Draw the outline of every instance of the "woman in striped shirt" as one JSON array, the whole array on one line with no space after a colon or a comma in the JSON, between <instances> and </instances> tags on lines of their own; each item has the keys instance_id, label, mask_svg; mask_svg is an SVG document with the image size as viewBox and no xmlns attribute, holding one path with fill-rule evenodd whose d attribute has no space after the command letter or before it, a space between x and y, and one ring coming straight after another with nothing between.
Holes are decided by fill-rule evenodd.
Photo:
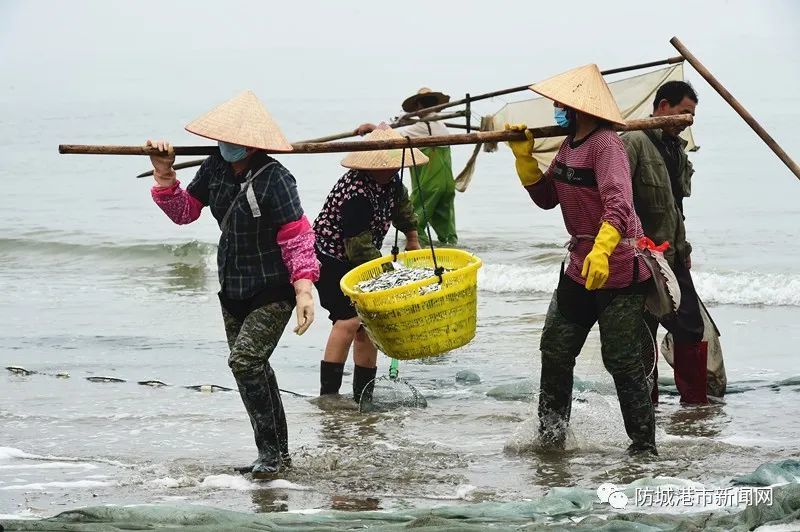
<instances>
[{"instance_id":1,"label":"woman in striped shirt","mask_svg":"<svg viewBox=\"0 0 800 532\"><path fill-rule=\"evenodd\" d=\"M645 295L649 286L649 272L635 252L635 241L644 234L633 207L631 180L626 151L610 124L625 122L596 65L586 65L532 86L532 90L554 101L556 123L567 129L568 135L548 170L543 174L532 156L534 139L526 128L527 140L510 143L515 156L518 176L533 201L544 210L560 205L566 228L571 236L568 263L562 274L548 311L541 339L542 366L538 413L540 442L547 447L564 448L570 414L575 361L592 326L599 322L603 363L614 379L626 431L632 442L629 453L656 453L654 411L639 350Z\"/></svg>"}]
</instances>

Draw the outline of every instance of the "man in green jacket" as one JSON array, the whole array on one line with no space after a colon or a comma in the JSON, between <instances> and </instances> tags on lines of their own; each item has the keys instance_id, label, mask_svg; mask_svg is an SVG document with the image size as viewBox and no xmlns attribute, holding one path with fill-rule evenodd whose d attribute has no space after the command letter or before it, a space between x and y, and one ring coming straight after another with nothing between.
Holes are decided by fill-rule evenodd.
<instances>
[{"instance_id":1,"label":"man in green jacket","mask_svg":"<svg viewBox=\"0 0 800 532\"><path fill-rule=\"evenodd\" d=\"M685 151L686 141L678 136L684 128L673 127L660 130L632 131L621 134L628 155L632 178L634 205L646 235L658 245L669 242L665 255L678 281L681 291L680 307L674 316L660 323L674 336L674 370L676 383L683 404L708 404L707 389L708 342L704 341L704 326L702 305L695 290L690 273L692 249L685 235L683 200L690 195L693 168ZM652 116L664 116L689 113L693 116L699 99L691 85L682 81L669 81L659 88L654 99ZM652 365L658 321L648 314L646 320L648 329L643 340L643 359ZM658 403L657 369L654 371L653 403Z\"/></svg>"},{"instance_id":2,"label":"man in green jacket","mask_svg":"<svg viewBox=\"0 0 800 532\"><path fill-rule=\"evenodd\" d=\"M430 225L436 234L440 243L444 245L456 245L458 241L455 219L455 184L452 167L450 146L420 148L429 160L427 165L410 168L412 188L411 201L418 220L418 232L421 243L427 245L426 225ZM451 99L448 95L424 87L402 102L403 111L411 112L445 103ZM418 122L399 130L404 137L417 138L451 134L442 122ZM376 126L367 123L359 126L356 131L361 135L374 130ZM421 113L418 117L423 118L430 113Z\"/></svg>"}]
</instances>

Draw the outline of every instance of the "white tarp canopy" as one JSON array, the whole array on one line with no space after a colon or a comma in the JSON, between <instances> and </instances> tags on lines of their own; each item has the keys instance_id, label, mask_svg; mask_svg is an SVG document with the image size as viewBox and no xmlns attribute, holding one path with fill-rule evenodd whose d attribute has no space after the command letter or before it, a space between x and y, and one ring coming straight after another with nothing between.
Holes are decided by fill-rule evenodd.
<instances>
[{"instance_id":1,"label":"white tarp canopy","mask_svg":"<svg viewBox=\"0 0 800 532\"><path fill-rule=\"evenodd\" d=\"M652 102L659 87L667 81L684 80L683 63L635 76L610 82L609 87L625 119L645 118L652 113ZM552 100L541 97L509 103L492 116L484 117L481 130L502 130L506 124L525 124L531 128L554 124ZM543 169L548 167L565 137L555 137L535 140L534 155ZM680 135L688 141L687 151L696 149L691 129L689 127Z\"/></svg>"}]
</instances>

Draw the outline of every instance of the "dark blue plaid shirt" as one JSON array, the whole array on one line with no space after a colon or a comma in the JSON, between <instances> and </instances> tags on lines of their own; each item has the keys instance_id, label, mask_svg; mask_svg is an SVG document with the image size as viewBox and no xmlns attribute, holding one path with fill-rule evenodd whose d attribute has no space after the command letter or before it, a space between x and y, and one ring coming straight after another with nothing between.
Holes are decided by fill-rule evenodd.
<instances>
[{"instance_id":1,"label":"dark blue plaid shirt","mask_svg":"<svg viewBox=\"0 0 800 532\"><path fill-rule=\"evenodd\" d=\"M241 300L252 298L266 291L293 297L289 275L283 260L277 240L278 230L284 225L300 219L303 213L294 178L289 171L278 162L260 151L251 158L249 168L239 176L235 175L232 166L218 154L210 156L201 166L187 190L191 195L210 208L212 214L222 229L217 256L218 272L222 295L230 299ZM251 202L245 193L239 194L249 170L254 174L266 166L265 170L252 180L251 185L260 215L251 208ZM236 200L227 221L227 229L221 224L235 198ZM278 300L284 297L268 298Z\"/></svg>"}]
</instances>

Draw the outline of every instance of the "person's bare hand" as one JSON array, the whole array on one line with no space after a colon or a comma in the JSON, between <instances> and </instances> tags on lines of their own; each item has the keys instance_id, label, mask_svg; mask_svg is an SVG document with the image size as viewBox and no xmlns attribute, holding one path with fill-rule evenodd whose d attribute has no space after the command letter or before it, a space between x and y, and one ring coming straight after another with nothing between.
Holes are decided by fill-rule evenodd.
<instances>
[{"instance_id":1,"label":"person's bare hand","mask_svg":"<svg viewBox=\"0 0 800 532\"><path fill-rule=\"evenodd\" d=\"M154 178L157 184L161 187L168 187L174 185L176 178L176 174L173 168L175 157L174 151L172 146L167 140L159 140L153 141L148 139L144 147L152 147L157 149L160 153L149 155L154 169Z\"/></svg>"},{"instance_id":2,"label":"person's bare hand","mask_svg":"<svg viewBox=\"0 0 800 532\"><path fill-rule=\"evenodd\" d=\"M293 331L298 335L302 335L310 326L314 320L314 314L315 310L311 287L314 284L309 280L300 279L294 282L296 297L296 305L297 325Z\"/></svg>"},{"instance_id":3,"label":"person's bare hand","mask_svg":"<svg viewBox=\"0 0 800 532\"><path fill-rule=\"evenodd\" d=\"M361 136L363 136L371 132L377 128L377 126L373 124L369 123L366 123L359 125L357 129L356 128L356 133Z\"/></svg>"}]
</instances>

